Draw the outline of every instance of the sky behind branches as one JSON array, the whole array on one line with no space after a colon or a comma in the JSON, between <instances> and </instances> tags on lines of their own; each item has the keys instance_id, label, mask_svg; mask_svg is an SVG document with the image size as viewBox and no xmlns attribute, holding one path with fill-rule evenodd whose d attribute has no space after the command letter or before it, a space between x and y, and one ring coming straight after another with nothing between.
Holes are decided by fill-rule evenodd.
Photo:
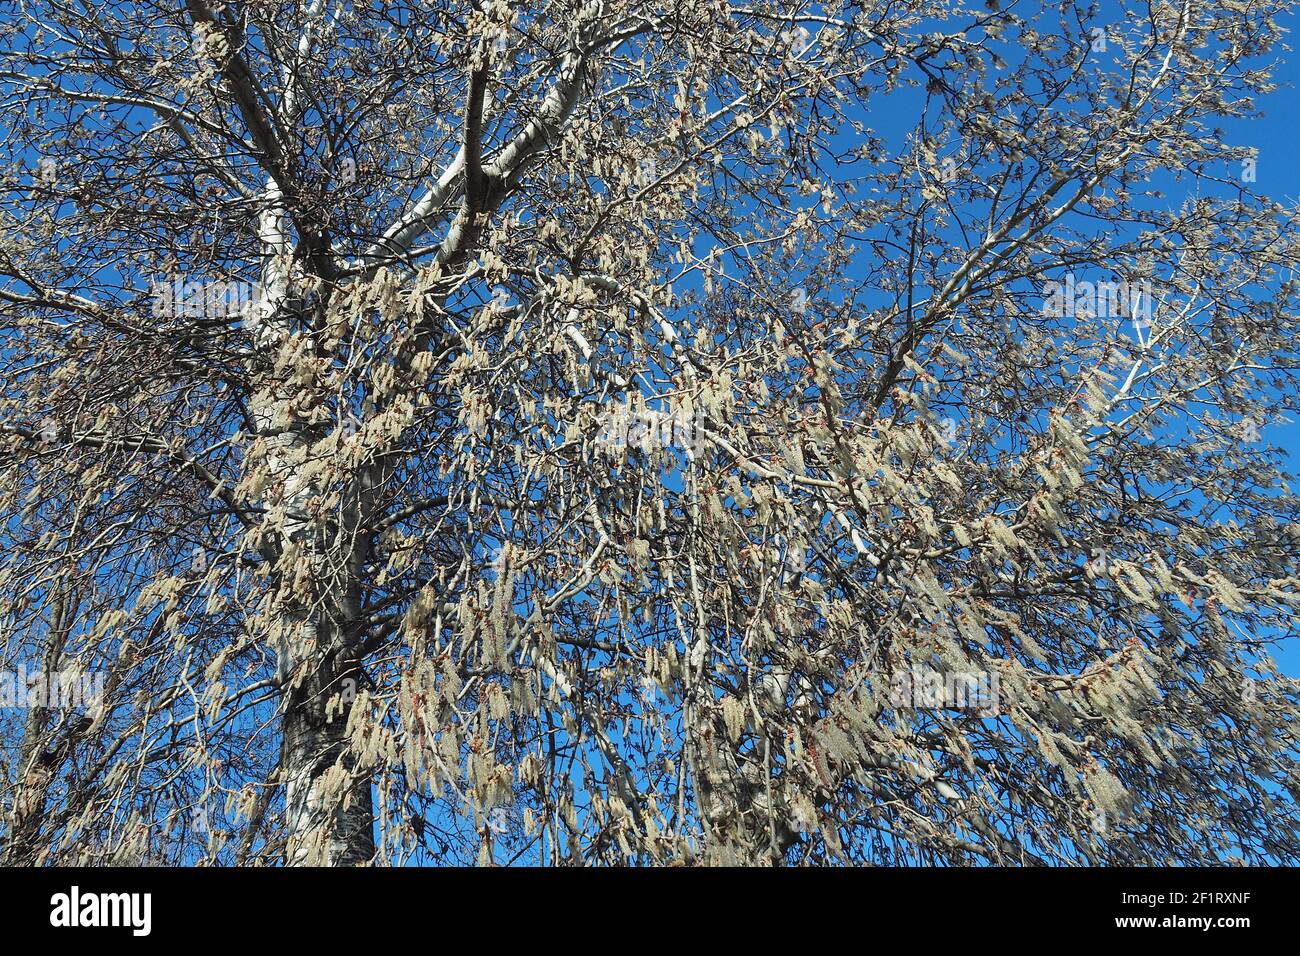
<instances>
[{"instance_id":1,"label":"sky behind branches","mask_svg":"<svg viewBox=\"0 0 1300 956\"><path fill-rule=\"evenodd\" d=\"M996 118L998 124L1034 130L1043 148L1035 157L1036 165L1022 163L1022 155L1015 149L990 154L981 142L981 125L974 123L969 130L955 123L944 124L943 96L934 96L936 84L942 90L943 82L931 77L932 82L883 92L850 110L849 119L870 130L819 130L814 135L828 139L818 141L817 161L829 167L828 174L835 183L874 182L873 188L888 195L889 202L897 209L916 208L912 225L912 246L920 235L919 245L932 257L933 269L908 270L908 275L899 277L898 271L890 268L905 261L911 266L907 219L901 227L895 218L870 221L864 228L869 234L860 238L847 225L845 235L853 238L854 260L845 267L840 259L829 260L833 266L819 273L816 263L826 249L818 246L825 234L815 227L799 235L799 242L792 242L792 250L787 261L797 263L788 272L783 268L771 268L763 275L724 276L729 257L731 263L750 253L746 242L730 245L721 255L723 267L714 270L713 257L726 240L720 239L721 231L707 229L695 234L694 255L709 262L699 271L709 276L693 286L694 278L686 278L681 284L687 294L682 311L687 313L686 326L712 330L719 344L726 344L727 333L716 330L734 324L729 306L739 300L744 305L736 314L747 318L755 327L792 317L787 312L786 299L792 294L806 299L805 291L816 297L815 318L824 320L813 326L814 316L808 316L812 331L828 328L835 330L842 323L846 330L857 326L848 324L861 314L879 311L891 319L910 325L917 311L928 309L938 288L951 279L951 284L957 284L963 275L949 267L953 261L944 254L977 244L984 228L981 215L990 205L996 207L997 199L989 199L1001 172L1017 181L1024 177L1035 179L1043 169L1052 169L1054 160L1059 158L1055 131L1043 127L1052 123L1062 124L1060 141L1069 139L1065 133L1079 133L1083 139L1103 138L1116 128L1114 123L1107 127L1106 96L1127 104L1124 91L1098 87L1097 98L1044 97L1045 103L1035 101L1040 78L1031 71L1015 73L1028 95L1022 101L1013 95L1002 100ZM1179 140L1183 149L1189 150L1188 172L1154 174L1149 179L1137 171L1133 180L1139 198L1124 212L1137 214L1110 223L1106 215L1108 188L1125 190L1126 177L1104 178L1099 190L1092 175L1099 168L1089 164L1098 162L1104 172L1106 160L1100 153L1070 168L1062 183L1072 180L1088 195L1088 202L1074 209L1072 203L1062 210L1071 210L1070 232L1095 241L1087 258L1057 260L1027 259L1023 271L1007 270L978 291L977 296L987 296L969 314L982 321L996 337L993 346L980 353L985 369L1002 370L1000 355L1020 355L1016 338L1031 338L1042 330L1036 327L1041 324L1049 331L1034 344L1038 364L1025 363L1022 367L1006 366L1009 371L985 386L984 395L999 393L1004 388L1031 381L1039 370L1047 369L1055 375L1053 384L1061 386L1050 400L1053 403L1012 408L1006 414L991 416L993 422L978 436L991 458L1006 460L1023 454L1025 444L1043 433L1043 429L1074 398L1068 395L1075 382L1086 371L1079 365L1073 343L1080 341L1087 324L1069 311L1064 322L1037 321L1049 316L1045 304L1048 284L1063 277L1060 270L1074 268L1080 270L1070 275L1086 282L1112 281L1117 278L1113 273L1127 273L1129 276L1150 276L1150 271L1143 271L1141 256L1135 253L1132 232L1151 222L1175 222L1174 210L1200 195L1229 199L1246 185L1249 190L1271 198L1283 206L1295 206L1294 183L1296 162L1292 140L1296 117L1295 89L1300 72L1292 63L1279 63L1274 80L1283 87L1257 104L1264 116L1250 121L1223 123L1223 134L1211 133L1215 143L1223 142L1228 147L1209 150L1215 159L1197 161L1192 142ZM1300 458L1300 430L1295 409L1280 405L1276 392L1267 392L1265 396L1274 400L1274 406L1262 412L1268 420L1243 421L1240 416L1247 413L1217 405L1203 423L1206 442L1192 447L1173 441L1180 437L1180 427L1192 419L1194 412L1188 411L1188 417L1158 422L1154 436L1146 435L1151 445L1184 445L1178 453L1199 456L1208 450L1211 457L1244 445L1272 444L1282 449L1291 458L1287 471L1295 471L1295 461ZM99 291L95 287L101 277L120 303L141 312L145 331L153 332L156 323L149 318L149 284L158 278L144 269L155 268L171 274L189 275L221 283L223 276L203 276L202 242L191 245L182 262L152 263L148 267L101 251L112 246L87 246L89 264L84 268L93 274L79 276L77 291L93 298ZM1088 13L1084 21L1082 8L1067 5L1060 11L1059 23L1054 7L1044 19L1046 29L1058 43L1063 37L1071 43L1083 42L1084 57L1077 75L1095 81L1102 73L1124 75L1124 58L1134 47L1116 42L1107 50L1104 43L1093 47L1094 54L1088 54L1086 31L1094 23L1105 27L1107 10ZM1180 467L1181 458L1166 470L1158 463L1167 459L1148 458L1154 463L1131 476L1140 493L1184 499L1174 504L1185 507L1190 499L1196 506L1207 504L1201 488L1213 487L1202 482L1198 486L1194 465L1183 472ZM113 138L91 126L87 131L98 154L97 159L84 159L79 152L67 151L63 163L78 163L76 174L70 178L83 178L97 163L115 174L108 179L149 187L158 181L148 173L129 165L130 159L123 150L115 148ZM1125 362L1134 364L1134 370L1145 360L1150 366L1164 360L1152 358L1165 344L1151 350L1141 340L1130 318L1124 317L1122 308L1096 317L1100 321L1092 324L1092 332L1100 334L1108 356L1116 345ZM232 228L225 238L234 238L233 254L207 266L232 269L232 274L254 276L261 261L274 265L275 256L263 255L249 239L247 224L260 209L275 222L274 214L264 210L276 208L275 201L256 200L261 206L249 206L247 220L232 219L228 223ZM963 407L974 407L980 400L979 393L969 390L960 380L934 396L933 410L937 416L956 416L942 419L944 425L962 426L968 413ZM322 123L329 123L329 116L309 114L300 126L306 135L292 148L305 150L322 169L322 189L334 200L338 198L337 181L324 175L334 168L332 147L328 163L319 156L313 143ZM517 451L536 442L544 443L566 421L557 411L552 417L529 417L526 420L528 430L507 434L505 452ZM819 203L798 185L799 176L816 177L807 166L795 166L788 172L778 163L781 172L774 181L785 188L779 203L784 203L784 208L810 209ZM494 506L499 526L482 535L474 544L487 552L500 538L515 540L516 533L510 521L521 513L530 513L537 498L518 503L518 510L510 511L510 506ZM861 371L869 381L882 383L874 406L868 406L861 424L870 425L878 417L883 420L886 416L877 414L882 406L880 400L890 382L897 379L887 366L882 376L882 365L866 359ZM35 243L40 252L54 252L53 259L73 259L74 243L65 236L60 240L61 231L68 227L61 221ZM436 53L419 60L412 71L415 75L436 76L440 69L455 71L449 73L448 88L455 89L466 73L454 61L440 62ZM1268 246L1251 246L1236 233L1227 233L1228 239L1214 246L1224 261L1241 258L1250 249L1261 249L1257 262L1268 263ZM323 248L333 241L339 256L357 256L359 241L370 242L375 233L369 216L362 217L350 237L354 245L343 248L348 239L325 238ZM605 202L613 189L608 183L602 186L599 162L593 162L590 172L581 167L575 177L570 170L571 178L594 196ZM749 224L761 223L763 199L748 196L735 200L738 232L745 234ZM215 433L230 425L230 421L210 418L186 419L189 431L185 437L203 443L216 436ZM46 160L35 151L45 145L44 132L57 121L36 119L25 133L34 141L23 155L23 166ZM158 174L169 177L169 187L180 184L183 188L194 185L202 162L186 160ZM632 367L636 358L627 347L614 346L595 361L603 363L600 372L608 376L624 366ZM503 150L511 125L492 116L488 131L483 135L484 156ZM1182 82L1176 70L1170 75L1172 91L1163 87L1155 98L1143 97L1142 104L1145 106L1150 99L1152 129L1159 123L1165 95L1177 102ZM1184 233L1146 233L1170 239L1165 247L1174 258L1195 258L1196 239L1186 239ZM464 296L473 300L462 303L468 311L489 311L479 309L479 304L491 297L495 280L489 273L480 286L465 286ZM503 249L517 240L527 249L532 234L527 230L536 224L536 219L525 227L514 228L507 221L495 236ZM660 362L657 357L645 361L652 366L644 377L647 391L653 392L670 377L670 362ZM1097 539L1077 541L1066 560L1078 571L1085 562L1092 564L1088 555L1096 553ZM1276 282L1275 273L1251 274L1248 301L1266 300L1274 289L1260 289L1260 284ZM751 367L741 376L751 384L780 379L781 372L762 365ZM1187 683L1181 683L1181 692L1175 699L1191 700L1204 682L1205 671L1189 671ZM833 549L869 553L855 531L853 540L848 539L849 524L844 525L846 533L831 541ZM149 234L166 240L170 234L185 234L193 221L176 218ZM944 179L943 182L953 182L951 189L936 186L935 172L949 163L960 162L963 170L955 180ZM399 174L396 188L387 191L381 203L402 207L410 200ZM345 88L361 81L371 64L355 63L339 76ZM1255 306L1238 306L1231 301L1235 291L1220 287L1223 296L1215 300L1213 308L1238 309L1238 317ZM1126 607L1111 605L1094 619L1107 626L1126 617ZM396 162L403 148L392 144L380 147L377 165L383 169L390 160ZM725 85L703 104L710 112L722 106L733 85ZM926 361L926 352L942 345L943 334L933 336L915 349L917 360ZM950 328L955 336L967 333L971 322L966 313L954 314ZM1210 499L1211 508L1202 511L1214 511L1211 524L1232 519L1227 506ZM1300 672L1296 652L1281 652L1281 667L1289 674ZM113 576L112 582L129 594L138 590L133 580L119 576L116 569L103 572ZM306 400L313 409L328 408L332 402L332 395L306 394ZM656 242L668 243L682 233L675 228L658 231L649 241L652 247ZM880 504L887 515L906 496L895 489ZM537 590L531 594L553 597L565 586L561 577L547 583L549 590ZM1004 52L1013 60L1023 52L1028 57L1034 48L1032 39L1026 40L1024 46L1014 46ZM185 545L180 551L184 557L194 528L182 525L177 531L176 540ZM605 81L615 90L636 68L616 68L617 75ZM569 326L585 358L591 359L591 349L576 325ZM609 701L621 709L632 692L630 690L616 689ZM449 448L464 435L464 430L444 433L455 438L440 437L439 448ZM581 545L567 544L559 548L562 560L581 552ZM838 529L830 527L830 512L825 513L821 527L831 539L838 535ZM437 97L418 100L439 114L445 108ZM1104 505L1084 505L1085 516L1099 516L1108 509ZM594 155L586 153L585 158L601 161L607 146L598 139ZM435 161L451 141L436 141L429 151ZM151 371L134 384L171 381ZM220 357L205 354L205 372L220 367ZM638 150L650 142L651 165L657 140L640 135ZM620 109L632 112L636 107L624 99L622 107L615 105L609 114L618 118ZM721 280L722 288L718 297L701 299L700 294L711 295L715 278ZM570 605L572 609L595 601L590 595L574 598ZM1253 157L1242 164L1233 149L1250 150ZM774 150L780 156L786 145L779 141L779 131L773 133ZM1212 358L1226 354L1224 345L1210 345ZM649 341L656 351L663 343L652 328ZM585 408L593 408L603 399L585 395ZM1143 213L1169 211L1169 218L1152 217L1144 220ZM1239 425L1250 424L1250 439L1238 436ZM1140 539L1134 550L1149 550L1151 538ZM753 169L742 164L729 172L744 176ZM1208 552L1185 548L1198 563ZM1157 328L1162 324L1161 304L1151 318ZM58 213L71 217L77 214L71 202ZM176 28L179 47L184 47L184 24ZM92 368L90 386L96 385L104 376ZM867 341L862 337L854 339L845 346L848 351ZM667 88L659 85L647 94L653 100ZM868 141L871 134L879 135L882 144L876 149ZM309 245L310 230L299 233L304 249ZM239 606L235 618L255 618ZM217 646L225 647L229 642L222 633L217 634ZM969 552L956 552L956 562L965 563ZM730 565L729 578L743 577L743 573ZM474 408L484 408L484 403L476 400L481 396L463 392L475 400ZM730 509L741 499L741 492L726 502ZM485 565L496 566L485 554L476 555ZM868 172L886 170L889 174L873 179ZM1270 618L1280 627L1287 623L1285 616ZM1008 69L995 56L992 69ZM527 343L529 350L537 347L541 334ZM423 540L436 541L436 536L424 529ZM1277 51L1278 60L1293 56L1289 51ZM1085 271L1066 262L1088 262ZM670 478L663 484L674 493L681 489L672 485ZM176 81L182 91L187 81L182 74ZM601 465L596 465L601 482L607 477ZM1165 531L1172 523L1160 527L1172 539L1178 531ZM659 277L646 274L645 281L653 285ZM605 128L603 115L594 124L597 129ZM385 135L401 124L388 123L389 129L380 131ZM377 47L382 50L389 42L381 36ZM1215 46L1214 34L1201 46ZM30 410L25 406L16 412L20 418ZM1221 501L1235 500L1226 492L1221 494ZM34 115L39 110L30 100L28 107ZM1117 116L1138 115L1119 109ZM1276 387L1288 387L1279 384L1280 376L1271 379ZM1171 353L1186 345L1170 344ZM958 111L949 114L969 118L969 114ZM340 409L353 399L339 399ZM636 749L637 742L627 741L627 748ZM929 23L920 24L920 31L929 30ZM915 488L925 488L920 479L916 479ZM978 428L972 415L971 433ZM1095 499L1075 498L1075 504ZM237 547L226 548L231 555L237 553ZM379 212L379 203L366 212ZM736 80L743 87L748 76ZM848 554L848 561L856 560L857 554ZM707 323L695 323L692 319L707 319ZM604 531L601 529L601 548L604 547ZM508 114L508 106L500 109L501 114ZM40 333L33 334L33 342L40 339ZM361 149L357 144L347 144L349 148ZM892 351L886 358L892 367ZM1249 411L1251 415L1262 415L1258 410ZM791 141L790 152L795 153L795 144ZM1021 13L1034 13L1028 6ZM291 538L292 531L285 531L286 538ZM293 96L286 94L284 100L291 101ZM267 27L278 29L280 22ZM1017 745L1025 742L1014 736ZM653 398L667 401L661 394ZM446 377L454 383L455 374ZM944 440L951 448L952 438ZM1268 635L1281 635L1272 629ZM1073 130L1063 124L1075 124ZM1159 193L1147 193L1146 190L1158 190ZM906 258L898 258L899 249ZM909 343L906 348L909 353L913 347ZM37 397L51 391L38 392ZM67 472L56 476L61 480ZM510 308L509 300L502 307ZM384 318L393 322L393 315ZM827 388L819 381L818 388Z\"/></svg>"}]
</instances>

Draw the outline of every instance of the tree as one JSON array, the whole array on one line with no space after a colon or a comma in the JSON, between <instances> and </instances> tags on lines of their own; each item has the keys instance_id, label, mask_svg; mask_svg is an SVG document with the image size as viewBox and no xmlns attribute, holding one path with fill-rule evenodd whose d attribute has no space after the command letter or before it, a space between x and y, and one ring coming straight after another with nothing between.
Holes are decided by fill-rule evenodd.
<instances>
[{"instance_id":1,"label":"tree","mask_svg":"<svg viewBox=\"0 0 1300 956\"><path fill-rule=\"evenodd\" d=\"M4 20L5 169L0 174L0 443L5 667L95 676L90 707L47 697L3 718L3 859L12 863L360 863L377 862L1050 864L1296 862L1296 683L1271 663L1270 648L1294 638L1299 524L1282 457L1260 430L1296 403L1296 212L1254 192L1254 155L1218 127L1254 116L1288 4L1137 3L1099 9L954 4L541 2L533 4L270 2L82 5L8 0Z\"/></svg>"}]
</instances>

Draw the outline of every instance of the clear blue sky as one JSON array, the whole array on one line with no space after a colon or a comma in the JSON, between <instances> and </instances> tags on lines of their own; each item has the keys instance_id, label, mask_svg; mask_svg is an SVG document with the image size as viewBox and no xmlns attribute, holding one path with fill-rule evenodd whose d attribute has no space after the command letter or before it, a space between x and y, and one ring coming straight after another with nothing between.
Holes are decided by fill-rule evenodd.
<instances>
[{"instance_id":1,"label":"clear blue sky","mask_svg":"<svg viewBox=\"0 0 1300 956\"><path fill-rule=\"evenodd\" d=\"M1261 100L1259 104L1265 116L1250 122L1224 123L1225 130L1231 142L1257 148L1259 152L1256 187L1258 191L1284 204L1300 203L1300 48L1295 51L1278 51L1277 56L1282 59L1275 73L1275 79L1283 88ZM1287 451L1291 460L1290 471L1300 470L1300 424L1298 415L1279 412L1293 421L1269 424L1261 430L1263 440L1277 445ZM1300 42L1300 16L1293 14L1283 18L1281 24L1292 31L1291 42Z\"/></svg>"}]
</instances>

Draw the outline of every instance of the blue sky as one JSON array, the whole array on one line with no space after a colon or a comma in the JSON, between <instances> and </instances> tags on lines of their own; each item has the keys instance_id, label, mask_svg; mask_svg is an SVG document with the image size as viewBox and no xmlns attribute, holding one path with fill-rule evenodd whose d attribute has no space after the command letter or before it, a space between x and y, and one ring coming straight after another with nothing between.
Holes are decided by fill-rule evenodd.
<instances>
[{"instance_id":1,"label":"blue sky","mask_svg":"<svg viewBox=\"0 0 1300 956\"><path fill-rule=\"evenodd\" d=\"M1259 102L1264 117L1248 122L1224 123L1230 142L1255 147L1259 152L1256 187L1261 192L1284 204L1300 202L1300 52L1283 51L1273 78L1283 87ZM1293 473L1300 462L1300 415L1280 413L1293 421L1268 424L1261 431L1264 440L1275 444L1287 451ZM1292 14L1282 18L1282 24L1291 31L1293 43L1297 40L1296 31L1300 29L1300 16Z\"/></svg>"},{"instance_id":2,"label":"blue sky","mask_svg":"<svg viewBox=\"0 0 1300 956\"><path fill-rule=\"evenodd\" d=\"M1287 206L1300 202L1300 53L1282 50L1277 53L1279 61L1274 72L1274 80L1281 88L1257 102L1263 116L1249 121L1226 121L1222 124L1229 144L1253 147L1258 150L1255 189ZM1288 455L1287 470L1293 477L1289 485L1292 491L1298 490L1294 476L1300 469L1300 412L1279 408L1274 421L1264 424L1260 431L1262 441L1279 447ZM1284 642L1276 647L1274 658L1283 672L1292 677L1300 677L1300 649L1295 642ZM1290 40L1296 43L1300 29L1300 17L1293 13L1281 18L1281 24L1291 32Z\"/></svg>"}]
</instances>

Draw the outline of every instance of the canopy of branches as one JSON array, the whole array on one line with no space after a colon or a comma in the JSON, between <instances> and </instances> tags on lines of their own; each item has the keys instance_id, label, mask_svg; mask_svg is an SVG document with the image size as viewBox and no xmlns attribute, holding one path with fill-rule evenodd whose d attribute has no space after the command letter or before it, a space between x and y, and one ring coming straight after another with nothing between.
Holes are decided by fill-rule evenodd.
<instances>
[{"instance_id":1,"label":"canopy of branches","mask_svg":"<svg viewBox=\"0 0 1300 956\"><path fill-rule=\"evenodd\" d=\"M561 0L457 2L3 0L0 29L0 655L0 858L9 863L1093 864L1297 862L1297 687L1269 655L1296 635L1298 502L1262 429L1296 405L1297 212L1255 192L1254 151L1230 141L1269 91L1287 2L1010 3Z\"/></svg>"}]
</instances>

